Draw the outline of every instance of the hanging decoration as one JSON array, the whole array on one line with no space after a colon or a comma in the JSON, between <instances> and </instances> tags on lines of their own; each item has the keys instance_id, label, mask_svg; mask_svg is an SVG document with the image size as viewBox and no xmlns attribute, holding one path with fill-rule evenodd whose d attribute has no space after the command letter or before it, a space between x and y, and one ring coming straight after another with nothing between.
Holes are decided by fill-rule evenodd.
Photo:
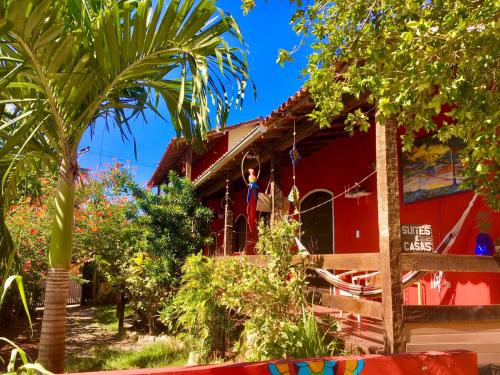
<instances>
[{"instance_id":1,"label":"hanging decoration","mask_svg":"<svg viewBox=\"0 0 500 375\"><path fill-rule=\"evenodd\" d=\"M296 166L301 159L301 157L297 149L295 143L292 148L289 152L289 156L291 160L293 166Z\"/></svg>"},{"instance_id":2,"label":"hanging decoration","mask_svg":"<svg viewBox=\"0 0 500 375\"><path fill-rule=\"evenodd\" d=\"M293 135L293 144L292 148L289 152L290 157L292 165L292 171L293 185L288 196L288 200L294 205L294 213L295 215L299 214L299 210L300 194L298 187L296 185L296 167L301 158L299 153L296 147L296 122L294 118Z\"/></svg>"},{"instance_id":3,"label":"hanging decoration","mask_svg":"<svg viewBox=\"0 0 500 375\"><path fill-rule=\"evenodd\" d=\"M290 192L288 196L288 200L293 204L294 208L294 215L300 214L298 209L300 202L300 193L296 185L293 185Z\"/></svg>"},{"instance_id":4,"label":"hanging decoration","mask_svg":"<svg viewBox=\"0 0 500 375\"><path fill-rule=\"evenodd\" d=\"M345 189L345 195L344 193L345 198L350 199L358 199L359 201L359 198L368 196L372 194L373 193L363 187L358 183L355 183L353 187L349 186Z\"/></svg>"},{"instance_id":5,"label":"hanging decoration","mask_svg":"<svg viewBox=\"0 0 500 375\"><path fill-rule=\"evenodd\" d=\"M258 191L259 187L257 183L257 177L255 174L255 170L251 168L252 169L248 169L249 176L248 177L247 205L247 209L248 227L250 232L254 231L256 227L257 211L256 212L257 205Z\"/></svg>"},{"instance_id":6,"label":"hanging decoration","mask_svg":"<svg viewBox=\"0 0 500 375\"><path fill-rule=\"evenodd\" d=\"M475 253L475 255L482 256L493 256L495 252L495 247L492 238L486 233L479 233L476 238Z\"/></svg>"},{"instance_id":7,"label":"hanging decoration","mask_svg":"<svg viewBox=\"0 0 500 375\"><path fill-rule=\"evenodd\" d=\"M270 178L268 184L264 193L259 192L257 201L256 210L259 212L267 213L271 213L272 211L272 198L270 193L269 195L269 191L271 183L271 179Z\"/></svg>"},{"instance_id":8,"label":"hanging decoration","mask_svg":"<svg viewBox=\"0 0 500 375\"><path fill-rule=\"evenodd\" d=\"M433 272L431 275L431 281L430 285L431 289L436 290L439 292L441 292L442 287L446 285L446 282L443 282L444 278L444 273L443 271L439 271L437 272Z\"/></svg>"},{"instance_id":9,"label":"hanging decoration","mask_svg":"<svg viewBox=\"0 0 500 375\"><path fill-rule=\"evenodd\" d=\"M253 233L256 229L257 217L257 205L259 185L257 183L259 177L260 171L260 165L259 156L253 151L248 151L244 156L242 160L241 166L242 174L243 179L248 188L247 195L247 223L249 232ZM252 158L256 160L258 165L258 174L255 173L255 169L251 168L248 169L248 179L245 178L244 166L246 159L249 159Z\"/></svg>"}]
</instances>

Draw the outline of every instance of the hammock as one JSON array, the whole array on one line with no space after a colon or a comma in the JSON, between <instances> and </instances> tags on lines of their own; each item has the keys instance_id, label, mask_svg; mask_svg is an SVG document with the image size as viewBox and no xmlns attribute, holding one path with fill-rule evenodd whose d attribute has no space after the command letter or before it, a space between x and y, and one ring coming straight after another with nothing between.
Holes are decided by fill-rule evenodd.
<instances>
[{"instance_id":1,"label":"hammock","mask_svg":"<svg viewBox=\"0 0 500 375\"><path fill-rule=\"evenodd\" d=\"M354 296L379 297L382 295L381 287L376 285L370 286L364 286L345 281L340 277L324 269L318 268L315 270L319 276L334 286ZM456 224L443 239L434 252L437 254L446 254L452 246L461 230L465 221L471 210L477 198L477 194L475 194L469 204ZM413 271L405 274L402 279L402 285L404 289L420 280L428 273L424 271ZM296 240L300 253L307 253L306 249L297 238ZM364 276L371 277L378 276L381 272L375 272Z\"/></svg>"}]
</instances>

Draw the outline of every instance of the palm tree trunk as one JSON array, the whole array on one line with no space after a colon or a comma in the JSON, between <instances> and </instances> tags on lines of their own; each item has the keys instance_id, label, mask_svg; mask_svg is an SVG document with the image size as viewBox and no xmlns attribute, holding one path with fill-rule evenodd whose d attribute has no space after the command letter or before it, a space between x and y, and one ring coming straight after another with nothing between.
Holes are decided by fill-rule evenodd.
<instances>
[{"instance_id":1,"label":"palm tree trunk","mask_svg":"<svg viewBox=\"0 0 500 375\"><path fill-rule=\"evenodd\" d=\"M55 373L62 373L64 369L65 339L66 331L66 305L69 282L69 268L70 264L73 238L73 223L75 188L76 163L67 163L63 162L60 167L55 200L56 214L54 219L49 247L49 270L46 285L44 311L40 341L38 360L46 369Z\"/></svg>"},{"instance_id":2,"label":"palm tree trunk","mask_svg":"<svg viewBox=\"0 0 500 375\"><path fill-rule=\"evenodd\" d=\"M51 268L48 273L45 295L45 305L42 323L38 360L45 368L55 373L62 373L64 369L65 337L66 333L66 305L69 281L69 273L67 269L61 268Z\"/></svg>"}]
</instances>

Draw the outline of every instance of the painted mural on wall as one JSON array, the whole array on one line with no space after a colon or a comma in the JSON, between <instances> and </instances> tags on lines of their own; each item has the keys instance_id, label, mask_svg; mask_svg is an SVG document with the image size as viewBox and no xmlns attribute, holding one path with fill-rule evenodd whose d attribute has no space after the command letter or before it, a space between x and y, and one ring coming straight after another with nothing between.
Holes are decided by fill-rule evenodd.
<instances>
[{"instance_id":1,"label":"painted mural on wall","mask_svg":"<svg viewBox=\"0 0 500 375\"><path fill-rule=\"evenodd\" d=\"M268 367L270 375L294 375L292 374L301 375L361 375L364 367L364 360L360 359L358 360L347 360L344 369L340 372L336 372L337 361L331 360L319 360L290 363L274 364L269 364Z\"/></svg>"},{"instance_id":2,"label":"painted mural on wall","mask_svg":"<svg viewBox=\"0 0 500 375\"><path fill-rule=\"evenodd\" d=\"M401 161L403 192L403 197L404 203L411 203L423 200L451 194L468 190L461 185L463 181L463 177L462 173L463 167L459 157L460 152L463 148L463 143L457 139L453 139L447 144L443 144L431 137L425 137L417 142L411 151L402 154Z\"/></svg>"}]
</instances>

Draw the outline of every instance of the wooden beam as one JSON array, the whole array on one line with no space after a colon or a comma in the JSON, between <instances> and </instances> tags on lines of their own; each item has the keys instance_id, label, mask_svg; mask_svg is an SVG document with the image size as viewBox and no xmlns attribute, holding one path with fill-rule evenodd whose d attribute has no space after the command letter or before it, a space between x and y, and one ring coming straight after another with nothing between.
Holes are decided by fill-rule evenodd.
<instances>
[{"instance_id":1,"label":"wooden beam","mask_svg":"<svg viewBox=\"0 0 500 375\"><path fill-rule=\"evenodd\" d=\"M259 160L261 164L263 164L270 161L271 157L289 149L293 143L293 137L292 132L286 136L284 136L266 147L266 151L261 153ZM297 122L297 137L296 135L297 142L309 136L315 132L319 131L319 127L311 122L307 122L307 125L301 122ZM221 180L217 181L213 181L206 189L200 186L203 196L209 196L215 193L224 187L225 180ZM239 162L232 167L230 167L227 173L231 181L241 177L240 163ZM249 161L247 167L252 168L256 167L257 163L255 162ZM291 121L288 117L284 117L278 121L276 126L278 126L285 120Z\"/></svg>"},{"instance_id":2,"label":"wooden beam","mask_svg":"<svg viewBox=\"0 0 500 375\"><path fill-rule=\"evenodd\" d=\"M185 155L184 160L185 177L188 181L192 181L192 147L190 146L189 145Z\"/></svg>"},{"instance_id":3,"label":"wooden beam","mask_svg":"<svg viewBox=\"0 0 500 375\"><path fill-rule=\"evenodd\" d=\"M327 307L334 308L344 312L348 312L361 315L363 316L381 320L383 319L383 308L381 302L342 296L332 295L328 293L319 293L320 297L320 305ZM315 300L314 303L318 303Z\"/></svg>"},{"instance_id":4,"label":"wooden beam","mask_svg":"<svg viewBox=\"0 0 500 375\"><path fill-rule=\"evenodd\" d=\"M431 253L405 253L401 255L401 269L404 271L435 271L458 272L489 272L500 273L500 257L465 255L443 255Z\"/></svg>"},{"instance_id":5,"label":"wooden beam","mask_svg":"<svg viewBox=\"0 0 500 375\"><path fill-rule=\"evenodd\" d=\"M295 142L298 143L302 140L310 136L319 130L319 126L310 121L307 120L302 123L300 122L296 122L296 131ZM275 151L278 152L284 151L290 148L293 144L294 137L293 136L293 128L289 134L289 136L284 140L282 139L276 142L275 147Z\"/></svg>"},{"instance_id":6,"label":"wooden beam","mask_svg":"<svg viewBox=\"0 0 500 375\"><path fill-rule=\"evenodd\" d=\"M317 263L321 268L333 270L346 270L369 271L376 271L380 269L380 253L357 253L355 254L343 254L321 255L315 255L311 257L311 261Z\"/></svg>"},{"instance_id":7,"label":"wooden beam","mask_svg":"<svg viewBox=\"0 0 500 375\"><path fill-rule=\"evenodd\" d=\"M282 192L280 186L280 176L277 172L277 163L275 155L273 154L270 160L270 182L271 204L271 219L270 217L271 224L274 224L276 220L280 218L282 214Z\"/></svg>"},{"instance_id":8,"label":"wooden beam","mask_svg":"<svg viewBox=\"0 0 500 375\"><path fill-rule=\"evenodd\" d=\"M456 306L445 306L441 305L433 306L421 306L407 305L403 307L403 315L405 323L441 322L463 322L496 321L500 321L500 305L495 305Z\"/></svg>"},{"instance_id":9,"label":"wooden beam","mask_svg":"<svg viewBox=\"0 0 500 375\"><path fill-rule=\"evenodd\" d=\"M297 130L296 141L297 143L315 133L320 131L319 126L304 118L306 116L295 116L291 115L300 107L300 102L290 110L288 115L284 115L269 126L268 133L276 130L280 130L283 123L296 120ZM289 149L293 143L293 136L291 131L287 136L283 136L279 138L273 143L267 146L266 152L260 155L260 161L262 164L270 160L271 156ZM336 122L332 122L331 128L338 126L344 125L343 118L351 111L359 107L366 102L366 96L356 100L351 100L346 103L341 113L334 118ZM209 196L215 193L224 187L225 180L213 181L209 180L200 187L203 196ZM227 172L230 180L233 180L241 175L239 164ZM266 140L266 134L262 137ZM222 176L219 170L219 176ZM271 139L275 138L273 135ZM204 185L211 184L208 186Z\"/></svg>"},{"instance_id":10,"label":"wooden beam","mask_svg":"<svg viewBox=\"0 0 500 375\"><path fill-rule=\"evenodd\" d=\"M383 306L384 350L390 353L399 353L405 351L405 343L404 328L402 312L403 300L400 261L401 246L399 194L399 188L397 132L397 123L391 119L382 124L376 121L376 154L377 176L377 193L381 281Z\"/></svg>"},{"instance_id":11,"label":"wooden beam","mask_svg":"<svg viewBox=\"0 0 500 375\"><path fill-rule=\"evenodd\" d=\"M343 270L372 271L376 271L379 267L380 257L378 253L358 253L356 254L343 254L321 255L314 255L305 259L306 264L313 267L319 267L324 269ZM266 256L258 255L247 255L249 262L254 264L265 265L268 259ZM305 260L302 256L294 255L291 262L300 263Z\"/></svg>"}]
</instances>

